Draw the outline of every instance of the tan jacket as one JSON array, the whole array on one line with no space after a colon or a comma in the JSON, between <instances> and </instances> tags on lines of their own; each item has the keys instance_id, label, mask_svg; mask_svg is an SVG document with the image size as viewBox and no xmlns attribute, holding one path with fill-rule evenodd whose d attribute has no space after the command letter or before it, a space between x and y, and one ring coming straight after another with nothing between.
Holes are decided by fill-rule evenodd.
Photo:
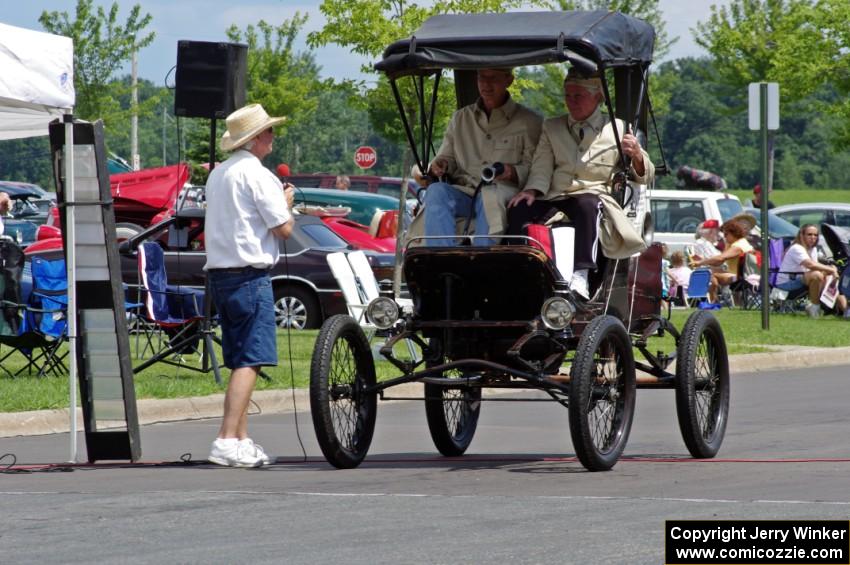
<instances>
[{"instance_id":1,"label":"tan jacket","mask_svg":"<svg viewBox=\"0 0 850 565\"><path fill-rule=\"evenodd\" d=\"M566 198L569 194L593 193L599 196L603 206L603 222L600 228L600 242L605 256L614 259L627 257L645 248L645 243L610 193L614 174L621 169L613 128L607 116L598 109L584 122L576 123L567 115L549 119L544 122L540 140L534 155L532 167L525 189L534 189L542 193L547 200ZM654 166L644 151L645 174L639 177L631 167L628 178L641 184L648 184L654 177ZM624 134L624 123L618 119L617 126L620 137ZM580 128L584 131L583 136L578 133Z\"/></svg>"},{"instance_id":2,"label":"tan jacket","mask_svg":"<svg viewBox=\"0 0 850 565\"><path fill-rule=\"evenodd\" d=\"M474 104L462 108L455 112L450 122L441 145L434 160L443 159L447 162L447 172L458 189L471 195L479 182L482 169L497 162L513 165L517 172L518 184L502 181L481 188L490 232L496 235L506 230L506 216L505 205L526 183L543 121L541 116L508 98L506 103L492 111L488 120L480 99Z\"/></svg>"}]
</instances>

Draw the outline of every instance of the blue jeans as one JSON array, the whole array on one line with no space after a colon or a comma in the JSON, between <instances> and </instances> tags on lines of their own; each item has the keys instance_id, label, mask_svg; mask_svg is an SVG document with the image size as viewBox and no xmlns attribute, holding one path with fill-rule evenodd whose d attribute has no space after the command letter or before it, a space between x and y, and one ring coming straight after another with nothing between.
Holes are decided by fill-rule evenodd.
<instances>
[{"instance_id":1,"label":"blue jeans","mask_svg":"<svg viewBox=\"0 0 850 565\"><path fill-rule=\"evenodd\" d=\"M456 235L456 218L467 218L471 211L473 202L471 197L448 183L438 182L430 185L425 193L425 236ZM480 192L476 199L474 216L475 222L474 234L481 236L489 234L489 228L486 217L482 198ZM426 246L448 246L457 245L455 238L426 240ZM483 246L495 244L494 240L490 238L473 239L473 244Z\"/></svg>"},{"instance_id":2,"label":"blue jeans","mask_svg":"<svg viewBox=\"0 0 850 565\"><path fill-rule=\"evenodd\" d=\"M246 367L277 366L276 331L273 291L267 270L245 267L241 272L209 270L207 274L212 292L212 297L218 313L222 330L222 350L225 366L231 369Z\"/></svg>"}]
</instances>

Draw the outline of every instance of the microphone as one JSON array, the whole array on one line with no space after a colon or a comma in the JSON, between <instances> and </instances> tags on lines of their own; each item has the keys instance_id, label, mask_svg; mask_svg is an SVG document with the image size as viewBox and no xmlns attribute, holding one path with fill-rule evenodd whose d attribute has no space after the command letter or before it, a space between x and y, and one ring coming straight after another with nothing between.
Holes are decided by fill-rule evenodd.
<instances>
[{"instance_id":1,"label":"microphone","mask_svg":"<svg viewBox=\"0 0 850 565\"><path fill-rule=\"evenodd\" d=\"M490 183L497 177L504 173L505 169L504 164L500 162L495 162L490 166L486 167L482 170L481 177L482 181L486 183Z\"/></svg>"},{"instance_id":2,"label":"microphone","mask_svg":"<svg viewBox=\"0 0 850 565\"><path fill-rule=\"evenodd\" d=\"M277 166L276 170L278 175L284 183L286 179L291 174L289 166L284 163L282 163Z\"/></svg>"}]
</instances>

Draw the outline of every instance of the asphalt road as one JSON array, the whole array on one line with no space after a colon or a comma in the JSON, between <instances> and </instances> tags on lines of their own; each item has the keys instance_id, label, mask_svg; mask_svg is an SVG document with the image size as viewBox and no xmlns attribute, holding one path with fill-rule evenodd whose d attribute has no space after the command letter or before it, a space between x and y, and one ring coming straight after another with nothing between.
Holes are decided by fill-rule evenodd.
<instances>
[{"instance_id":1,"label":"asphalt road","mask_svg":"<svg viewBox=\"0 0 850 565\"><path fill-rule=\"evenodd\" d=\"M251 417L252 435L272 453L281 454L277 464L261 470L226 469L207 465L76 468L72 471L0 474L0 509L5 520L0 532L0 563L228 563L249 562L304 563L663 563L663 526L666 519L848 519L850 512L849 366L733 375L731 411L726 440L717 460L691 461L678 432L672 391L639 390L635 422L624 459L609 473L588 473L572 457L566 409L553 403L495 402L484 404L476 438L465 458L440 458L432 447L421 403L380 403L375 441L365 462L358 470L336 471L322 461L308 414L298 414L308 461L302 461L292 414ZM215 420L146 426L142 429L144 461L176 461L186 452L194 459L204 459L219 422ZM16 453L19 465L63 461L67 456L68 435L0 439L0 453Z\"/></svg>"}]
</instances>

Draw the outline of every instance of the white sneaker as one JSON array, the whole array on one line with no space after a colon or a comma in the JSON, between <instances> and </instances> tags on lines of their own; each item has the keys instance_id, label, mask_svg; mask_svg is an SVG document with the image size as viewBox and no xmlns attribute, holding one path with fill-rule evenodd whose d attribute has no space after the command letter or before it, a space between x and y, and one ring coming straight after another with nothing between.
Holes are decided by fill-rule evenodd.
<instances>
[{"instance_id":1,"label":"white sneaker","mask_svg":"<svg viewBox=\"0 0 850 565\"><path fill-rule=\"evenodd\" d=\"M570 289L575 293L587 300L589 299L588 269L583 269L574 271L570 284Z\"/></svg>"},{"instance_id":2,"label":"white sneaker","mask_svg":"<svg viewBox=\"0 0 850 565\"><path fill-rule=\"evenodd\" d=\"M809 303L805 308L807 315L812 318L816 318L820 317L821 309L819 304Z\"/></svg>"},{"instance_id":3,"label":"white sneaker","mask_svg":"<svg viewBox=\"0 0 850 565\"><path fill-rule=\"evenodd\" d=\"M211 452L208 458L209 462L224 466L235 467L258 467L263 465L263 459L257 455L253 446L248 446L234 438L229 438L225 439L217 438L212 444Z\"/></svg>"},{"instance_id":4,"label":"white sneaker","mask_svg":"<svg viewBox=\"0 0 850 565\"><path fill-rule=\"evenodd\" d=\"M272 464L273 460L264 450L261 445L254 443L251 438L246 438L239 443L242 444L248 452L253 454L261 459L263 465L267 465Z\"/></svg>"}]
</instances>

